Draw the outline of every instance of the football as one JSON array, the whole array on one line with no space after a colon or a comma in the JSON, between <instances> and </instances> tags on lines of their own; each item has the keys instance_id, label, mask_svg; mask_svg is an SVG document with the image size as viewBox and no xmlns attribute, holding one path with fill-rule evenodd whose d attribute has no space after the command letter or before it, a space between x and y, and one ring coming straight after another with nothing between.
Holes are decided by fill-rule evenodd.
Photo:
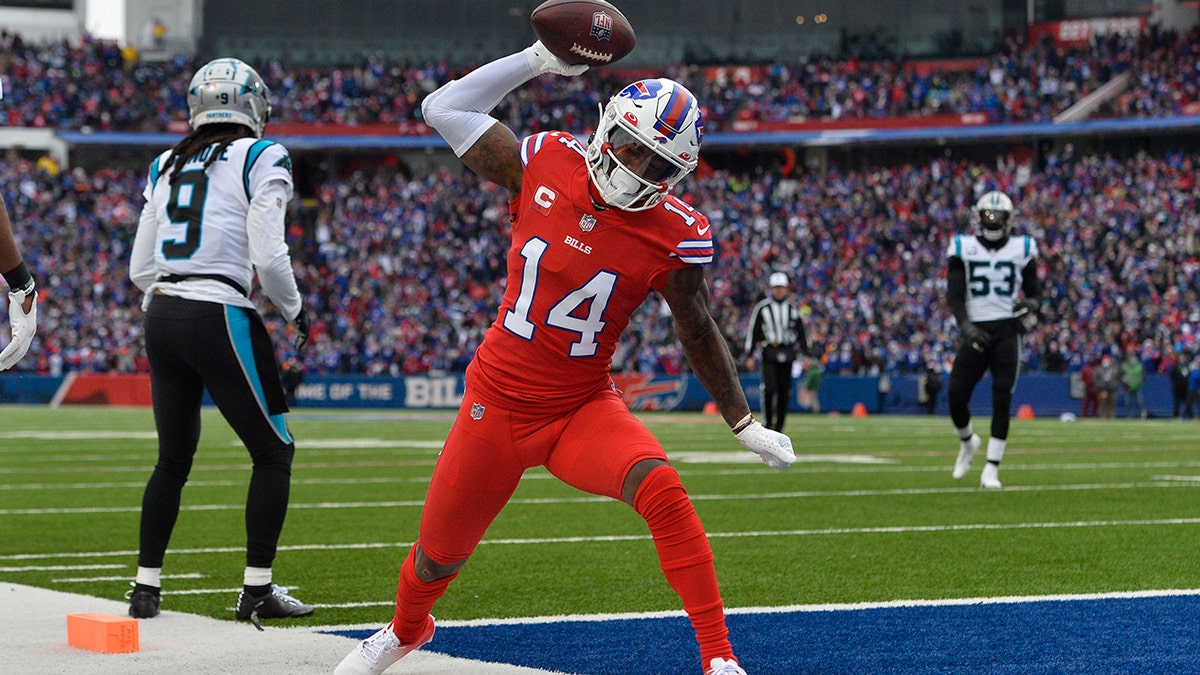
<instances>
[{"instance_id":1,"label":"football","mask_svg":"<svg viewBox=\"0 0 1200 675\"><path fill-rule=\"evenodd\" d=\"M531 22L536 35L550 52L572 65L585 64L592 67L605 66L616 62L631 52L636 43L636 36L630 23L618 9L604 0L546 0L531 13Z\"/></svg>"}]
</instances>

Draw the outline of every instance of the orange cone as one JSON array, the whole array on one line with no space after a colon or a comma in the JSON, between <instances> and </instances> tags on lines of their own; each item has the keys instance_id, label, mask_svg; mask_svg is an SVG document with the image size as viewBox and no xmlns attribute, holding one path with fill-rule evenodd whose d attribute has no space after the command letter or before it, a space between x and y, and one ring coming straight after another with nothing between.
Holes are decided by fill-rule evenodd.
<instances>
[{"instance_id":1,"label":"orange cone","mask_svg":"<svg viewBox=\"0 0 1200 675\"><path fill-rule=\"evenodd\" d=\"M851 413L851 417L867 417L868 413L865 405L861 402L856 402L852 408Z\"/></svg>"},{"instance_id":2,"label":"orange cone","mask_svg":"<svg viewBox=\"0 0 1200 675\"><path fill-rule=\"evenodd\" d=\"M1016 417L1021 420L1030 420L1035 418L1034 413L1031 406L1028 404L1023 404L1019 406Z\"/></svg>"},{"instance_id":3,"label":"orange cone","mask_svg":"<svg viewBox=\"0 0 1200 675\"><path fill-rule=\"evenodd\" d=\"M139 651L138 623L136 619L96 612L67 614L67 623L68 643L75 647L108 653L126 653Z\"/></svg>"},{"instance_id":4,"label":"orange cone","mask_svg":"<svg viewBox=\"0 0 1200 675\"><path fill-rule=\"evenodd\" d=\"M711 401L705 403L702 410L703 414L708 415L715 415L719 413L718 408L715 402Z\"/></svg>"}]
</instances>

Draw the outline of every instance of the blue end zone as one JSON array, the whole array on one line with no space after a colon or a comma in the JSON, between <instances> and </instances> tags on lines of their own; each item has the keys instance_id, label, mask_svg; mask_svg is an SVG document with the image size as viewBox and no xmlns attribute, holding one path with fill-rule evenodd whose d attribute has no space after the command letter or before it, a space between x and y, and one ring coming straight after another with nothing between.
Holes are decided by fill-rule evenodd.
<instances>
[{"instance_id":1,"label":"blue end zone","mask_svg":"<svg viewBox=\"0 0 1200 675\"><path fill-rule=\"evenodd\" d=\"M739 614L728 616L732 642L742 663L751 675L795 675L806 673L932 674L937 673L1200 673L1200 595L1048 601ZM480 626L439 626L435 640L423 649L453 656L584 675L630 673L697 675L701 669L690 623L681 617ZM334 631L361 640L374 630Z\"/></svg>"}]
</instances>

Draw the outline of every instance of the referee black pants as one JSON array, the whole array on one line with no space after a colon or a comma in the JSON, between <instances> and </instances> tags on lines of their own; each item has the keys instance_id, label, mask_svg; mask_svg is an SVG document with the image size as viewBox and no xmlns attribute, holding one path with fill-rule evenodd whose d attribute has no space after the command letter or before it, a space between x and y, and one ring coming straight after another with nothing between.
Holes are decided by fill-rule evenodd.
<instances>
[{"instance_id":1,"label":"referee black pants","mask_svg":"<svg viewBox=\"0 0 1200 675\"><path fill-rule=\"evenodd\" d=\"M774 359L769 360L764 349L762 368L762 398L764 419L763 423L767 428L782 432L792 393L792 360L779 361Z\"/></svg>"},{"instance_id":2,"label":"referee black pants","mask_svg":"<svg viewBox=\"0 0 1200 675\"><path fill-rule=\"evenodd\" d=\"M251 309L155 294L146 313L144 326L151 381L153 410L158 436L158 460L143 495L138 565L145 567L160 567L179 512L182 489L189 475L201 432L201 406L205 389L249 452L253 463L245 511L246 549L247 566L271 568L288 505L294 443L283 418L287 408L270 337L258 313Z\"/></svg>"}]
</instances>

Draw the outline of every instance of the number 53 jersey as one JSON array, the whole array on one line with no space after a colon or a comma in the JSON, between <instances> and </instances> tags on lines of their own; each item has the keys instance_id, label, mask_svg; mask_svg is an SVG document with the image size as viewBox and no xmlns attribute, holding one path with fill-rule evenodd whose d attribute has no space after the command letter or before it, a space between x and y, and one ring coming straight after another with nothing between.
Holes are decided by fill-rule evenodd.
<instances>
[{"instance_id":1,"label":"number 53 jersey","mask_svg":"<svg viewBox=\"0 0 1200 675\"><path fill-rule=\"evenodd\" d=\"M631 316L651 292L662 287L669 271L692 265L706 265L713 259L713 240L708 219L683 202L670 196L654 208L639 213L598 207L590 196L584 145L566 132L545 132L523 139L519 145L524 171L521 192L509 203L513 238L507 257L507 281L502 304L467 372L468 379L497 401L520 402L524 410L569 410L611 384L610 369L615 347Z\"/></svg>"},{"instance_id":2,"label":"number 53 jersey","mask_svg":"<svg viewBox=\"0 0 1200 675\"><path fill-rule=\"evenodd\" d=\"M280 213L251 215L251 199L275 180L284 184L276 203L264 205L276 212L285 209L292 190L291 160L285 147L272 141L241 138L232 142L215 159L211 156L220 145L212 144L185 160L179 176L171 182L175 166L165 166L170 150L159 155L150 166L148 181L143 193L148 209L152 211L157 228L154 233L153 264L157 274L194 278L184 285L168 288L170 293L193 299L253 308L247 297L229 284L211 280L212 277L223 277L237 283L245 291L251 289L253 274L251 246L260 251L272 251L279 246L286 246L280 226L283 221Z\"/></svg>"},{"instance_id":3,"label":"number 53 jersey","mask_svg":"<svg viewBox=\"0 0 1200 675\"><path fill-rule=\"evenodd\" d=\"M963 261L966 273L966 306L968 317L972 322L980 322L1011 319L1015 302L1022 288L1025 268L1038 256L1036 242L1027 235L1010 236L1005 244L998 249L990 249L983 245L975 235L955 235L951 240L946 254L948 258L958 257Z\"/></svg>"}]
</instances>

